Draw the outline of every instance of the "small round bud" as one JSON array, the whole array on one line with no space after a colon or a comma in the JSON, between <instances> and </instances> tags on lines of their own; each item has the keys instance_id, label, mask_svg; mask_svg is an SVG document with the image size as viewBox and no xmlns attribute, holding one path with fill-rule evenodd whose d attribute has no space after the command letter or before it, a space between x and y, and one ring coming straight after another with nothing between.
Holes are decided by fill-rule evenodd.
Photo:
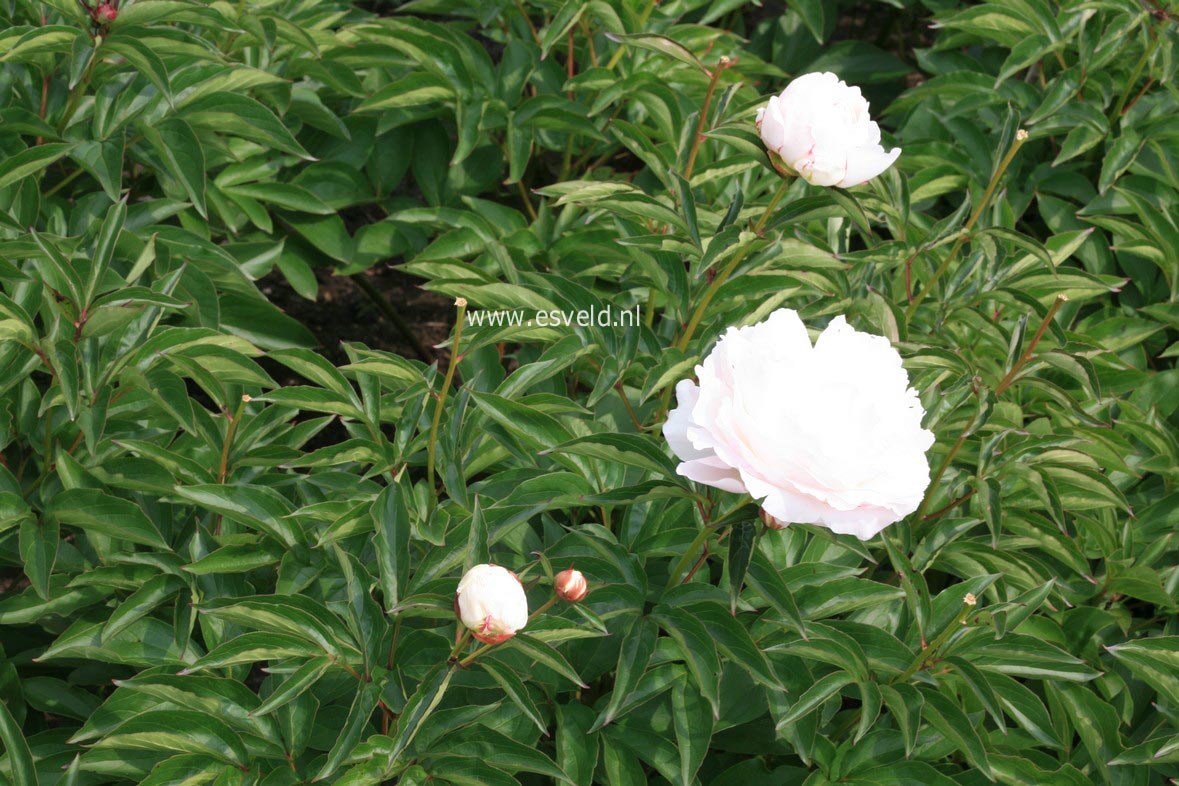
<instances>
[{"instance_id":1,"label":"small round bud","mask_svg":"<svg viewBox=\"0 0 1179 786\"><path fill-rule=\"evenodd\" d=\"M1021 141L1026 141L1028 138L1028 132L1023 129L1019 129L1016 133L1016 140Z\"/></svg>"},{"instance_id":2,"label":"small round bud","mask_svg":"<svg viewBox=\"0 0 1179 786\"><path fill-rule=\"evenodd\" d=\"M108 24L116 20L118 15L116 8L112 5L108 4L100 4L94 12L94 17L99 23Z\"/></svg>"},{"instance_id":3,"label":"small round bud","mask_svg":"<svg viewBox=\"0 0 1179 786\"><path fill-rule=\"evenodd\" d=\"M575 569L569 568L557 574L554 581L555 590L558 596L569 603L578 603L588 595L588 583L583 574Z\"/></svg>"},{"instance_id":4,"label":"small round bud","mask_svg":"<svg viewBox=\"0 0 1179 786\"><path fill-rule=\"evenodd\" d=\"M462 297L457 297L455 300L455 306L461 308L465 308L468 304L468 300Z\"/></svg>"},{"instance_id":5,"label":"small round bud","mask_svg":"<svg viewBox=\"0 0 1179 786\"><path fill-rule=\"evenodd\" d=\"M967 593L964 599L964 603L969 606L975 606L977 603L977 597L971 593Z\"/></svg>"}]
</instances>

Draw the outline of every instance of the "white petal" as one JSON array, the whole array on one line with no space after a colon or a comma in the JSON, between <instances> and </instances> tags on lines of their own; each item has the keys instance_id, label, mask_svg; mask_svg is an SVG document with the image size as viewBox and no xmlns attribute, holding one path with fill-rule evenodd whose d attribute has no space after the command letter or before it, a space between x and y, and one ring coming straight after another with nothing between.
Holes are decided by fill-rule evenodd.
<instances>
[{"instance_id":1,"label":"white petal","mask_svg":"<svg viewBox=\"0 0 1179 786\"><path fill-rule=\"evenodd\" d=\"M881 146L852 149L847 153L847 166L845 175L839 185L843 187L849 187L865 183L886 171L897 159L901 153L901 148L895 148L886 153Z\"/></svg>"},{"instance_id":2,"label":"white petal","mask_svg":"<svg viewBox=\"0 0 1179 786\"><path fill-rule=\"evenodd\" d=\"M676 395L677 407L670 412L662 430L664 436L675 455L683 461L689 461L714 455L710 450L700 450L694 447L688 437L688 430L694 426L691 415L699 396L699 390L696 384L690 380L683 380L676 384Z\"/></svg>"},{"instance_id":3,"label":"white petal","mask_svg":"<svg viewBox=\"0 0 1179 786\"><path fill-rule=\"evenodd\" d=\"M737 470L715 461L703 460L699 460L680 463L677 467L677 472L688 479L732 493L746 493L746 489Z\"/></svg>"}]
</instances>

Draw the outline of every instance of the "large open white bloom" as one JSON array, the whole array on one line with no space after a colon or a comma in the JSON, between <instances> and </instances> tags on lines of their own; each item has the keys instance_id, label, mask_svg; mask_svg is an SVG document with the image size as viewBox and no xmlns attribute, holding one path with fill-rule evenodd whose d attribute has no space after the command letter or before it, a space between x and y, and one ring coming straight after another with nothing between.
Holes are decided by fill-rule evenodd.
<instances>
[{"instance_id":1,"label":"large open white bloom","mask_svg":"<svg viewBox=\"0 0 1179 786\"><path fill-rule=\"evenodd\" d=\"M520 581L514 573L498 565L482 564L473 567L464 574L457 588L456 606L461 622L470 629L476 638L487 643L497 643L507 639L526 626L529 614L526 595Z\"/></svg>"},{"instance_id":2,"label":"large open white bloom","mask_svg":"<svg viewBox=\"0 0 1179 786\"><path fill-rule=\"evenodd\" d=\"M681 460L676 471L690 479L731 492L748 494L761 501L764 511L782 523L818 524L840 534L852 534L865 540L917 509L931 478L925 453L935 437L922 427L923 409L895 348L885 338L854 330L841 315L832 320L813 346L797 311L779 308L763 322L748 327L730 328L696 370L699 384L686 379L676 385L677 405L662 428L670 447Z\"/></svg>"},{"instance_id":3,"label":"large open white bloom","mask_svg":"<svg viewBox=\"0 0 1179 786\"><path fill-rule=\"evenodd\" d=\"M796 77L778 96L771 97L766 107L758 110L757 121L758 130L767 148L778 156L787 168L814 185L847 187L864 183L888 169L901 153L901 149L883 150L879 126L869 118L869 105L858 87L849 86L831 72L815 72Z\"/></svg>"}]
</instances>

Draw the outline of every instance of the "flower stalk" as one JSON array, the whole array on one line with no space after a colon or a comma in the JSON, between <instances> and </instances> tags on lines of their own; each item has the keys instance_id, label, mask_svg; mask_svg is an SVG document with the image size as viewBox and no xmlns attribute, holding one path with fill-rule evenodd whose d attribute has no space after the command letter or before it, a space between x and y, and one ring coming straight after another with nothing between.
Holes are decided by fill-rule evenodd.
<instances>
[{"instance_id":1,"label":"flower stalk","mask_svg":"<svg viewBox=\"0 0 1179 786\"><path fill-rule=\"evenodd\" d=\"M747 245L736 253L720 272L713 278L683 332L673 345L683 352L690 342L705 312L719 290L749 253L751 246ZM784 177L779 187L767 205L765 210L753 227L755 233L760 234L790 185L792 181Z\"/></svg>"},{"instance_id":2,"label":"flower stalk","mask_svg":"<svg viewBox=\"0 0 1179 786\"><path fill-rule=\"evenodd\" d=\"M448 658L448 663L453 663L457 661L459 655L470 640L472 636L471 630L465 627L460 635L456 636L456 643Z\"/></svg>"},{"instance_id":3,"label":"flower stalk","mask_svg":"<svg viewBox=\"0 0 1179 786\"><path fill-rule=\"evenodd\" d=\"M245 407L253 398L248 395L243 395L235 412L230 419L220 458L218 477L218 482L223 484L228 474L229 466L229 457L234 437L244 412Z\"/></svg>"},{"instance_id":4,"label":"flower stalk","mask_svg":"<svg viewBox=\"0 0 1179 786\"><path fill-rule=\"evenodd\" d=\"M977 604L977 597L971 593L967 593L964 598L963 605L955 619L929 646L923 647L914 660L906 670L889 682L893 684L906 681L918 671L932 664L941 649L951 637L967 623L967 617L970 612Z\"/></svg>"},{"instance_id":5,"label":"flower stalk","mask_svg":"<svg viewBox=\"0 0 1179 786\"><path fill-rule=\"evenodd\" d=\"M905 313L906 323L910 320L918 307L925 300L956 258L966 240L971 234L974 227L989 204L997 186L1019 150L1028 139L1026 130L1021 129L1016 132L1015 139L993 174L979 203L969 217L962 232L941 263L923 288L913 296Z\"/></svg>"},{"instance_id":6,"label":"flower stalk","mask_svg":"<svg viewBox=\"0 0 1179 786\"><path fill-rule=\"evenodd\" d=\"M1023 367L1031 358L1037 345L1041 339L1062 305L1069 300L1067 295L1062 293L1057 296L1045 317L1030 341L1026 350L1003 378L995 389L995 395L998 396L1005 392L1015 380L1018 374Z\"/></svg>"},{"instance_id":7,"label":"flower stalk","mask_svg":"<svg viewBox=\"0 0 1179 786\"><path fill-rule=\"evenodd\" d=\"M945 473L965 444L973 429L978 417L977 411L961 432L959 437L934 474L920 505L912 518L914 528L919 527L926 518L926 513ZM1066 294L1059 294L1055 300L1024 352L995 388L994 393L996 397L1001 396L1013 383L1020 371L1033 355L1036 348L1061 306L1069 300ZM969 498L968 496L957 500L928 518L934 518Z\"/></svg>"},{"instance_id":8,"label":"flower stalk","mask_svg":"<svg viewBox=\"0 0 1179 786\"><path fill-rule=\"evenodd\" d=\"M704 134L714 93L722 73L733 65L733 60L727 56L721 56L717 65L711 73L709 82L700 112L688 159L683 176L685 181L690 181L701 144L705 138Z\"/></svg>"},{"instance_id":9,"label":"flower stalk","mask_svg":"<svg viewBox=\"0 0 1179 786\"><path fill-rule=\"evenodd\" d=\"M438 431L444 406L460 357L459 350L467 303L466 299L459 297L455 302L457 309L457 317L449 363L435 408L429 437L427 464L428 486L432 491L435 487L435 461Z\"/></svg>"}]
</instances>

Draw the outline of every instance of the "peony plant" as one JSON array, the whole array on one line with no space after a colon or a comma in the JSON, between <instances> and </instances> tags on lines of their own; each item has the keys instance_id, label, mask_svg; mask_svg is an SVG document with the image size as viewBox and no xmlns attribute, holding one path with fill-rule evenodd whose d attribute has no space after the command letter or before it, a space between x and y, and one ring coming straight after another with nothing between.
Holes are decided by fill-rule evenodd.
<instances>
[{"instance_id":1,"label":"peony plant","mask_svg":"<svg viewBox=\"0 0 1179 786\"><path fill-rule=\"evenodd\" d=\"M596 2L53 0L0 3L0 786L533 786L896 786L1148 786L1179 781L1179 538L1179 295L1174 2L951 0L908 3Z\"/></svg>"}]
</instances>

